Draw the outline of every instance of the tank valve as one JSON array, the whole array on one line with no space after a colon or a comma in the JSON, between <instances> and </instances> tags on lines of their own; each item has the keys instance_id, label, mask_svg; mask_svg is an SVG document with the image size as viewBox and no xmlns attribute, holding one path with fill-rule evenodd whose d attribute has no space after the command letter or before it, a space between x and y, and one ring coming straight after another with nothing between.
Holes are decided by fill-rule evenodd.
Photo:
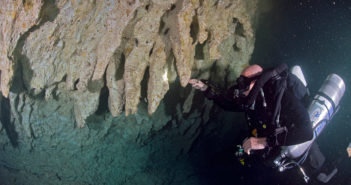
<instances>
[{"instance_id":1,"label":"tank valve","mask_svg":"<svg viewBox=\"0 0 351 185\"><path fill-rule=\"evenodd\" d=\"M306 174L304 170L300 165L299 168L304 177L305 182L308 183L309 182L309 178Z\"/></svg>"}]
</instances>

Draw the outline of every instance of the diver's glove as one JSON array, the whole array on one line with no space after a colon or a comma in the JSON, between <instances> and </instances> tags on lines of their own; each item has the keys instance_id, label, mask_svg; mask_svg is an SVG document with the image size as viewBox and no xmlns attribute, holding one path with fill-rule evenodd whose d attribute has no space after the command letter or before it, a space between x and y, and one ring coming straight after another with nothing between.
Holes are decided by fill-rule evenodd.
<instances>
[{"instance_id":1,"label":"diver's glove","mask_svg":"<svg viewBox=\"0 0 351 185\"><path fill-rule=\"evenodd\" d=\"M217 97L219 93L220 94L221 94L221 90L217 85L212 83L208 80L200 79L200 81L204 83L207 87L208 88L204 91L203 91L205 95L207 98L212 100L213 99Z\"/></svg>"}]
</instances>

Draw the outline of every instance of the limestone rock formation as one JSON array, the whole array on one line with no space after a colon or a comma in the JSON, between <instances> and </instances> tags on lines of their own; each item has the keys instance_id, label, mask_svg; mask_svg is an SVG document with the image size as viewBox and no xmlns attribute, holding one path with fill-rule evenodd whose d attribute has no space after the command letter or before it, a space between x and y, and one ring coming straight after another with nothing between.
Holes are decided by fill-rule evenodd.
<instances>
[{"instance_id":1,"label":"limestone rock formation","mask_svg":"<svg viewBox=\"0 0 351 185\"><path fill-rule=\"evenodd\" d=\"M118 116L122 113L125 101L124 90L124 80L122 79L118 79L116 78L117 74L116 68L118 68L116 65L121 63L115 61L111 61L107 69L106 74L106 80L107 86L109 90L109 96L108 103L109 109L111 113L114 117Z\"/></svg>"},{"instance_id":2,"label":"limestone rock formation","mask_svg":"<svg viewBox=\"0 0 351 185\"><path fill-rule=\"evenodd\" d=\"M191 33L190 35L191 28L190 28L193 18L195 15L195 11L198 6L199 2L198 1L184 0L182 1L178 1L174 10L170 15L168 20L166 20L170 27L170 40L172 44L173 53L177 62L176 64L181 85L184 87L186 86L190 78L191 74L191 70L194 58L195 52L194 53L195 47L195 40L191 38Z\"/></svg>"},{"instance_id":3,"label":"limestone rock formation","mask_svg":"<svg viewBox=\"0 0 351 185\"><path fill-rule=\"evenodd\" d=\"M254 38L254 24L256 20L257 0L246 1L242 0L173 0L169 1L151 0L103 1L73 1L57 0L11 1L1 1L1 31L0 44L2 45L0 58L1 82L2 93L6 98L11 90L15 93L25 92L35 97L44 92L47 100L55 96L58 83L64 82L76 104L75 109L78 127L84 127L86 118L94 114L98 107L102 90L106 86L109 91L108 107L113 116L118 116L125 110L126 115L136 114L141 97L141 84L144 78L148 77L147 97L149 106L148 110L150 114L154 113L169 88L169 84L175 80L174 72L177 72L181 86L185 87L191 77L211 78L218 81L225 79L229 82L233 81L243 67L247 64L253 50ZM149 74L144 75L148 68Z\"/></svg>"},{"instance_id":4,"label":"limestone rock formation","mask_svg":"<svg viewBox=\"0 0 351 185\"><path fill-rule=\"evenodd\" d=\"M149 102L148 107L148 111L150 115L154 113L156 110L159 104L169 89L168 78L168 69L166 65L166 56L164 43L162 41L160 37L156 40L150 59L150 63L149 76L147 96L148 102Z\"/></svg>"},{"instance_id":5,"label":"limestone rock formation","mask_svg":"<svg viewBox=\"0 0 351 185\"><path fill-rule=\"evenodd\" d=\"M42 10L42 6L44 2L43 0L27 1L16 0L12 1L0 1L0 25L1 29L0 40L1 50L0 59L1 81L1 91L4 96L8 97L10 89L10 83L12 80L14 75L14 71L17 67L14 61L15 59L16 51L20 46L21 38L25 37L25 33L29 31L32 28L38 25L41 21L39 15Z\"/></svg>"},{"instance_id":6,"label":"limestone rock formation","mask_svg":"<svg viewBox=\"0 0 351 185\"><path fill-rule=\"evenodd\" d=\"M109 0L103 1L89 0L3 0L0 3L0 84L2 96L0 96L0 184L199 184L194 174L199 171L189 164L187 154L192 152L199 143L210 134L217 133L217 126L224 124L210 123L215 119L221 122L212 101L204 99L203 95L187 86L189 78L207 79L223 85L232 83L243 68L247 65L253 51L255 39L255 27L258 14L258 0ZM233 123L229 122L225 129L230 128ZM10 179L4 183L2 179Z\"/></svg>"},{"instance_id":7,"label":"limestone rock formation","mask_svg":"<svg viewBox=\"0 0 351 185\"><path fill-rule=\"evenodd\" d=\"M132 39L136 41L134 47L126 59L124 76L125 82L125 87L126 103L125 107L126 115L132 114L136 113L139 102L140 96L140 84L144 76L145 69L149 65L150 57L153 53L153 48L156 40L158 36L158 32L160 24L160 18L164 13L171 6L164 6L154 3L148 6L148 13L142 17L137 22L134 28L134 33ZM160 52L164 52L160 46L156 46L155 53L159 54ZM159 62L164 63L166 59L165 57L161 58L159 57L153 59L164 60ZM151 70L154 72L163 74L163 70L159 71Z\"/></svg>"}]
</instances>

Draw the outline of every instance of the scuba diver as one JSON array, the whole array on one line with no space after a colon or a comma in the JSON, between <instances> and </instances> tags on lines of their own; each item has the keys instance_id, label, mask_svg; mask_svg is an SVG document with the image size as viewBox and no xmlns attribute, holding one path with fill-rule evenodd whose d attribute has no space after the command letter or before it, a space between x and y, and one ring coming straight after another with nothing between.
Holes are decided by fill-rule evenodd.
<instances>
[{"instance_id":1,"label":"scuba diver","mask_svg":"<svg viewBox=\"0 0 351 185\"><path fill-rule=\"evenodd\" d=\"M296 166L300 171L306 184L310 180L302 166L309 156L309 166L318 174L317 179L321 182L327 183L336 173L337 169L333 166L331 173L324 173L326 168L322 168L325 159L323 155L320 151L318 145L314 142L330 121L339 110L339 103L345 92L345 84L342 78L335 74L329 75L321 87L310 102L310 99L306 81L299 66L294 66L290 74L287 64L282 64L276 67L264 70L258 65L253 65L249 66L243 70L235 85L227 90L219 89L216 85L204 80L192 79L188 81L193 87L203 92L205 96L226 110L246 113L250 133L248 138L245 139L236 154L245 153L251 156L250 158L258 158L267 166L275 167L281 172ZM258 173L264 173L268 176L266 169ZM268 179L260 174L264 181ZM254 152L255 155L250 155ZM309 103L308 109L306 108Z\"/></svg>"},{"instance_id":2,"label":"scuba diver","mask_svg":"<svg viewBox=\"0 0 351 185\"><path fill-rule=\"evenodd\" d=\"M242 145L244 152L249 155L254 151L261 154L262 158L267 158L273 153L277 152L277 148L281 146L298 144L313 139L313 133L310 119L306 108L302 101L307 93L306 88L298 78L288 72L288 68L286 64L282 64L277 67L263 71L259 65L252 65L243 70L240 76L237 80L237 84L225 91L218 88L216 85L204 80L191 79L189 82L194 88L204 92L205 96L226 110L238 112L245 112L247 119L250 132L250 136L244 140Z\"/></svg>"}]
</instances>

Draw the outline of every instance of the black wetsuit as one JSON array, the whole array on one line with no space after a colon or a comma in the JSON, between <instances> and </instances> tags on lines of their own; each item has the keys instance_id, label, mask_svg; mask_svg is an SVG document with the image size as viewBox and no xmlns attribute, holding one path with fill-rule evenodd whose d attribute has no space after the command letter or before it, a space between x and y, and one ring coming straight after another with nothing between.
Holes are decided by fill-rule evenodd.
<instances>
[{"instance_id":1,"label":"black wetsuit","mask_svg":"<svg viewBox=\"0 0 351 185\"><path fill-rule=\"evenodd\" d=\"M284 146L299 144L312 139L313 135L312 126L307 110L301 100L300 95L295 91L302 86L296 84L301 83L294 75L288 74L287 80L290 86L285 90L281 101L280 122L281 126L287 128L287 132L284 133L275 138L271 137L277 126L271 123L272 117L277 95L277 91L275 86L279 83L279 80L271 80L262 87L265 96L257 96L254 110L244 107L247 98L243 97L239 98L235 98L234 91L238 86L234 86L225 91L218 89L214 84L206 83L209 87L204 93L207 98L212 100L221 107L226 110L246 113L251 134L251 136L262 137L267 137L269 148L279 148L275 146L285 145ZM266 103L266 108L264 105L264 99ZM274 139L279 142L270 141Z\"/></svg>"}]
</instances>

